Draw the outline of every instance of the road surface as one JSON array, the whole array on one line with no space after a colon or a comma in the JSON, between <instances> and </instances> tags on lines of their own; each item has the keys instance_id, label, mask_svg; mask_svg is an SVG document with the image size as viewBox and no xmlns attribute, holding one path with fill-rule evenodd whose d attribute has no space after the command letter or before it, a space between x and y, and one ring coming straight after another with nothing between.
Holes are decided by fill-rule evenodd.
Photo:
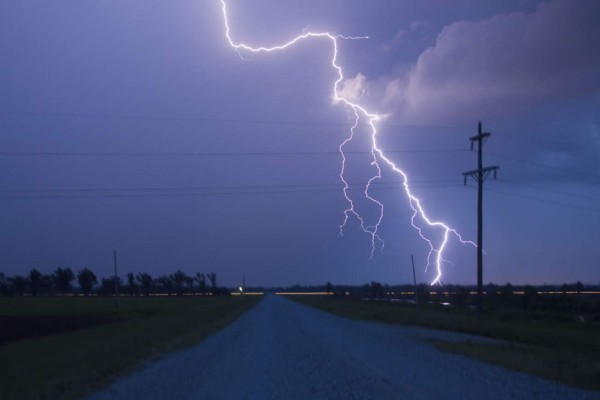
<instances>
[{"instance_id":1,"label":"road surface","mask_svg":"<svg viewBox=\"0 0 600 400\"><path fill-rule=\"evenodd\" d=\"M304 399L462 399L600 399L600 393L586 392L437 350L428 343L427 339L464 340L469 336L454 333L361 321L346 320L271 294L265 297L258 305L220 332L194 348L170 355L156 362L146 365L131 375L116 382L106 391L92 395L90 399Z\"/></svg>"}]
</instances>

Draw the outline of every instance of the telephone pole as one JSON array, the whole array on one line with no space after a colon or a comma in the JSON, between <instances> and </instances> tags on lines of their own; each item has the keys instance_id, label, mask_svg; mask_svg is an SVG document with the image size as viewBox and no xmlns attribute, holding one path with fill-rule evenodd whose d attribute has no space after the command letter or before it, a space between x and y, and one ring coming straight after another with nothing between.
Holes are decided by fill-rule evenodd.
<instances>
[{"instance_id":1,"label":"telephone pole","mask_svg":"<svg viewBox=\"0 0 600 400\"><path fill-rule=\"evenodd\" d=\"M113 254L114 256L114 271L115 291L115 298L116 306L118 309L119 305L119 303L118 296L119 298L118 288L118 284L117 265L117 251L115 250Z\"/></svg>"},{"instance_id":2,"label":"telephone pole","mask_svg":"<svg viewBox=\"0 0 600 400\"><path fill-rule=\"evenodd\" d=\"M482 125L480 121L478 124L478 135L474 136L470 138L471 144L471 151L473 151L474 143L478 142L478 169L469 171L463 173L465 186L470 175L478 184L478 208L477 212L478 218L477 247L477 318L480 322L482 314L482 299L483 293L482 284L483 280L482 273L483 268L482 263L483 259L482 242L483 223L482 219L483 187L483 183L492 171L495 180L499 166L493 166L483 167L482 152L483 144L491 135L491 133L482 131Z\"/></svg>"},{"instance_id":3,"label":"telephone pole","mask_svg":"<svg viewBox=\"0 0 600 400\"><path fill-rule=\"evenodd\" d=\"M414 257L412 253L411 255L411 259L413 275L414 287L414 291L415 305L417 310L419 309L418 292L417 284L416 279L415 269L414 262Z\"/></svg>"}]
</instances>

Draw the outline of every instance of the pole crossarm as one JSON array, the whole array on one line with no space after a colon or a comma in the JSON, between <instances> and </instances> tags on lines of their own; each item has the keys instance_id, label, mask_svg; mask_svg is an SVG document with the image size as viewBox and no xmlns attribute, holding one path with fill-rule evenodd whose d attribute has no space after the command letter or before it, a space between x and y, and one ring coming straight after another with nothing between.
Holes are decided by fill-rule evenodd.
<instances>
[{"instance_id":1,"label":"pole crossarm","mask_svg":"<svg viewBox=\"0 0 600 400\"><path fill-rule=\"evenodd\" d=\"M479 182L480 175L484 181L492 172L495 180L497 177L497 172L500 167L498 166L490 166L482 168L481 170L477 169L461 173L464 177L464 183L466 186L467 178L469 176L473 178L475 182Z\"/></svg>"}]
</instances>

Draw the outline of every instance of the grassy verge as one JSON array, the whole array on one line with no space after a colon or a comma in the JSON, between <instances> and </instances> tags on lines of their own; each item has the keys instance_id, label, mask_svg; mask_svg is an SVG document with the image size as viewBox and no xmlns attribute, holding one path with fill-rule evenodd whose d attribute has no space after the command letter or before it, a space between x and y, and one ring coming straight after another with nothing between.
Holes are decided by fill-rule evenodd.
<instances>
[{"instance_id":1,"label":"grassy verge","mask_svg":"<svg viewBox=\"0 0 600 400\"><path fill-rule=\"evenodd\" d=\"M193 345L225 326L258 302L259 297L212 297L158 297L144 298L138 297L120 298L118 310L112 298L0 298L0 316L39 316L101 318L110 322L87 328L9 342L0 345L0 363L3 367L0 376L0 399L66 399L77 398L105 386L114 379L130 371L142 361L154 358L166 352Z\"/></svg>"},{"instance_id":2,"label":"grassy verge","mask_svg":"<svg viewBox=\"0 0 600 400\"><path fill-rule=\"evenodd\" d=\"M496 310L488 313L480 324L469 310L434 306L422 306L418 311L411 305L380 302L368 302L359 300L322 297L297 296L292 299L350 319L364 319L389 323L413 325L466 333L504 340L507 344L484 344L467 341L459 343L439 342L433 343L440 349L469 356L485 361L567 384L600 392L600 325L596 323L583 323L565 320L560 316L533 314L511 310Z\"/></svg>"}]
</instances>

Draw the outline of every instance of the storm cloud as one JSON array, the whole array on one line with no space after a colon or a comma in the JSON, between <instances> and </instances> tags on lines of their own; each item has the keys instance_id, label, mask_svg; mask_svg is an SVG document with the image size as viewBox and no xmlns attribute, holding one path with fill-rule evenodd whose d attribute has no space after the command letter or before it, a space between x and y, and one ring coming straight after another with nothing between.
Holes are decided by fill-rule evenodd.
<instances>
[{"instance_id":1,"label":"storm cloud","mask_svg":"<svg viewBox=\"0 0 600 400\"><path fill-rule=\"evenodd\" d=\"M444 27L438 36L435 45L426 49L420 56L407 75L390 80L386 88L386 100L396 106L400 106L405 117L420 118L433 115L443 118L473 106L496 112L507 112L523 102L532 102L550 96L586 96L599 89L598 71L600 67L600 53L596 49L600 39L600 26L597 22L597 17L600 13L600 3L592 0L578 1L557 0L549 3L541 3L533 13L518 12L500 15L479 21L459 21Z\"/></svg>"}]
</instances>

